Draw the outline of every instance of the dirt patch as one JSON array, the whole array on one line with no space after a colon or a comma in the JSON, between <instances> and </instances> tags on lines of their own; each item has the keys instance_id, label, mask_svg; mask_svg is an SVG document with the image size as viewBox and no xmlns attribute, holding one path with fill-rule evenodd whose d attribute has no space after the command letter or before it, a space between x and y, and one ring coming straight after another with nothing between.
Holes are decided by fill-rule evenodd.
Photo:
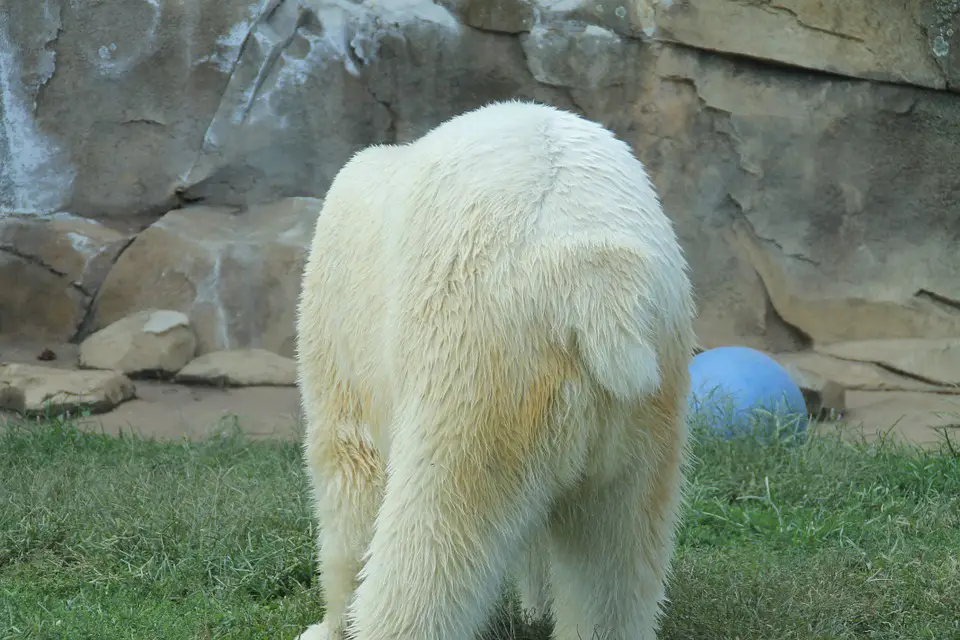
<instances>
[{"instance_id":1,"label":"dirt patch","mask_svg":"<svg viewBox=\"0 0 960 640\"><path fill-rule=\"evenodd\" d=\"M146 437L168 439L202 437L236 425L245 433L255 437L298 438L300 426L300 411L299 392L295 387L259 386L224 388L147 380L136 380L136 399L125 402L108 412L86 418L82 423L85 428L116 435L121 432L139 434ZM41 343L0 337L0 362L24 363L70 369L77 368L78 349L76 345ZM55 359L37 358L47 350L55 354ZM0 413L0 419L15 417Z\"/></svg>"}]
</instances>

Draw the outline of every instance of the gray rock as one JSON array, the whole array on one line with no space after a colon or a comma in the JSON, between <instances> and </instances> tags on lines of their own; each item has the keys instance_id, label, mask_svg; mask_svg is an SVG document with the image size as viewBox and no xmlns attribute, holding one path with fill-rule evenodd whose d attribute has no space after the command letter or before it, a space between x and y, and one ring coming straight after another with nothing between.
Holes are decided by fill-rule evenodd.
<instances>
[{"instance_id":1,"label":"gray rock","mask_svg":"<svg viewBox=\"0 0 960 640\"><path fill-rule=\"evenodd\" d=\"M209 123L217 110L250 27L257 18L261 3L257 0L179 2L174 0L138 1L102 0L95 5L55 0L31 0L27 2L5 2L0 15L0 108L3 124L0 136L0 211L45 212L68 210L83 216L118 216L165 210L176 201L175 192L196 161Z\"/></svg>"}]
</instances>

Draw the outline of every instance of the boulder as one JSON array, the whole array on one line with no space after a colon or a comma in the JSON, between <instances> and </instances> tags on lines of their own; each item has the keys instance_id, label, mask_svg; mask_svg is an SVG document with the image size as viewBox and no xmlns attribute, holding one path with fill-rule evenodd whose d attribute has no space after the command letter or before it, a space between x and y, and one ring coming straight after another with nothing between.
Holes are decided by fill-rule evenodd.
<instances>
[{"instance_id":1,"label":"boulder","mask_svg":"<svg viewBox=\"0 0 960 640\"><path fill-rule=\"evenodd\" d=\"M339 0L278 1L252 26L241 55L206 134L196 163L183 180L183 197L236 206L270 202L283 197L305 195L322 197L337 171L359 149L373 143L410 141L452 115L492 100L526 96L572 107L564 92L538 84L528 69L518 38L464 27L443 4L425 0L356 3Z\"/></svg>"},{"instance_id":2,"label":"boulder","mask_svg":"<svg viewBox=\"0 0 960 640\"><path fill-rule=\"evenodd\" d=\"M42 414L48 411L59 413L66 412L75 413L85 410L95 413L104 413L135 396L135 386L131 380L119 372L105 371L81 371L23 364L0 364L0 409L29 414Z\"/></svg>"},{"instance_id":3,"label":"boulder","mask_svg":"<svg viewBox=\"0 0 960 640\"><path fill-rule=\"evenodd\" d=\"M50 216L0 216L0 334L65 341L71 339L77 332L86 314L90 301L116 257L129 240L128 236L97 222L66 213L58 213Z\"/></svg>"},{"instance_id":4,"label":"boulder","mask_svg":"<svg viewBox=\"0 0 960 640\"><path fill-rule=\"evenodd\" d=\"M80 345L79 360L81 368L115 370L131 376L164 376L176 373L193 358L196 350L196 338L186 315L177 311L149 309L131 315L112 323L85 339Z\"/></svg>"},{"instance_id":5,"label":"boulder","mask_svg":"<svg viewBox=\"0 0 960 640\"><path fill-rule=\"evenodd\" d=\"M198 206L171 211L143 232L119 258L102 285L94 306L92 326L98 329L145 308L175 309L188 315L197 340L197 355L236 348L263 348L287 357L293 354L296 305L306 252L322 202L311 198L293 198L240 210Z\"/></svg>"},{"instance_id":6,"label":"boulder","mask_svg":"<svg viewBox=\"0 0 960 640\"><path fill-rule=\"evenodd\" d=\"M294 386L296 382L296 364L294 360L262 349L220 351L205 354L196 358L179 371L176 377L176 382L207 384L221 386Z\"/></svg>"},{"instance_id":7,"label":"boulder","mask_svg":"<svg viewBox=\"0 0 960 640\"><path fill-rule=\"evenodd\" d=\"M564 23L598 26L626 37L678 44L688 47L850 77L909 84L936 89L960 89L960 64L955 52L960 47L960 7L949 0L933 3L877 3L871 0L812 2L808 0L780 0L776 2L718 2L714 0L687 0L683 2L661 2L657 0L563 0L445 0L465 23L484 30L518 34L535 31L539 27Z\"/></svg>"}]
</instances>

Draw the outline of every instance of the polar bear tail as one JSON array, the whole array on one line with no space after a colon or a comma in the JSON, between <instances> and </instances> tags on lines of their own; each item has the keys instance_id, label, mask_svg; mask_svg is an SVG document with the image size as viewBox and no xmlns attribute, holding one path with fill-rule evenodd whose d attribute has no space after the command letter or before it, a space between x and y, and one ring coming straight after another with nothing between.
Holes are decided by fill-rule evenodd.
<instances>
[{"instance_id":1,"label":"polar bear tail","mask_svg":"<svg viewBox=\"0 0 960 640\"><path fill-rule=\"evenodd\" d=\"M588 368L601 386L623 401L637 400L654 393L659 389L661 381L658 354L648 341L639 336L635 327L619 326L610 323L603 327L603 319L582 333L581 341L582 355Z\"/></svg>"},{"instance_id":2,"label":"polar bear tail","mask_svg":"<svg viewBox=\"0 0 960 640\"><path fill-rule=\"evenodd\" d=\"M684 265L668 262L652 264L647 255L628 247L609 246L576 248L564 266L572 285L573 317L568 315L582 360L599 385L623 401L636 401L657 392L661 385L663 358L672 363L674 354L663 351L676 345L683 350L690 341L681 325L671 327L667 319L688 317L685 310L666 308L667 305L689 305L689 286L683 276ZM669 284L676 285L672 295L667 290Z\"/></svg>"},{"instance_id":3,"label":"polar bear tail","mask_svg":"<svg viewBox=\"0 0 960 640\"><path fill-rule=\"evenodd\" d=\"M586 365L601 386L623 401L637 400L657 392L661 384L660 364L658 354L652 343L652 333L649 327L637 317L631 319L625 316L621 308L595 306L592 314L586 318L577 335L582 357Z\"/></svg>"}]
</instances>

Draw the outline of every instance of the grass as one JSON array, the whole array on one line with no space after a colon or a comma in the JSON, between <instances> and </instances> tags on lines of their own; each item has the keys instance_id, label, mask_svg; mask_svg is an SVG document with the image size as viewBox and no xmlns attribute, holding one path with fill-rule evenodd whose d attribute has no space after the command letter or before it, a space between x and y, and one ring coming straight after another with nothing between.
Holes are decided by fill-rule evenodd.
<instances>
[{"instance_id":1,"label":"grass","mask_svg":"<svg viewBox=\"0 0 960 640\"><path fill-rule=\"evenodd\" d=\"M323 615L313 578L313 526L297 444L247 440L233 433L199 443L164 443L83 433L67 420L0 425L0 639L290 638ZM953 449L921 450L887 442L850 444L830 436L762 445L747 436L721 441L697 426L689 501L680 538L661 639L927 638L940 640L960 638L960 460ZM514 604L505 601L488 640L543 640L546 626L526 624L516 613Z\"/></svg>"}]
</instances>

